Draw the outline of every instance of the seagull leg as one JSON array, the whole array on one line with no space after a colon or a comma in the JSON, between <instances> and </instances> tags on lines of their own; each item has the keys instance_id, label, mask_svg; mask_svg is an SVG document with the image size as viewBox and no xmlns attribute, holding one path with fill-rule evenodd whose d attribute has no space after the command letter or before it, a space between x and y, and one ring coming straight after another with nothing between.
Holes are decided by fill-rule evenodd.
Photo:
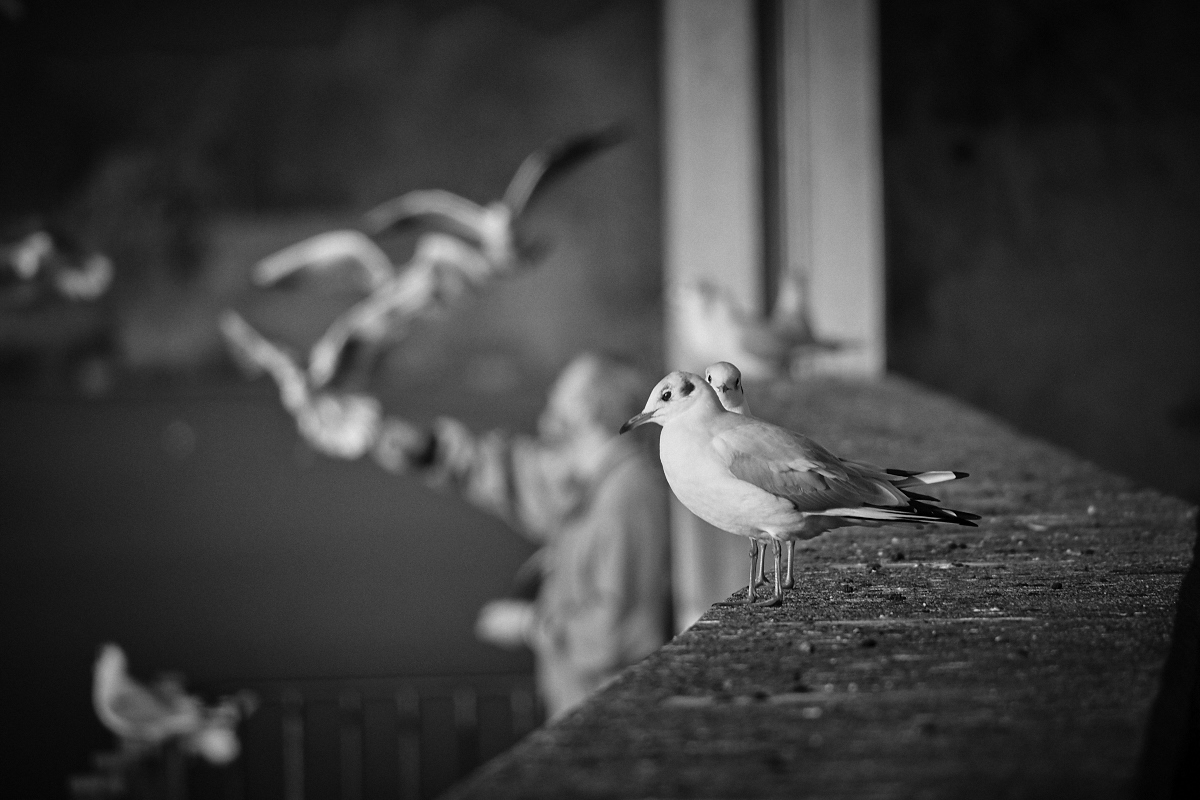
<instances>
[{"instance_id":1,"label":"seagull leg","mask_svg":"<svg viewBox=\"0 0 1200 800\"><path fill-rule=\"evenodd\" d=\"M793 589L795 584L793 570L793 565L795 541L790 539L786 544L786 571L782 586L785 589Z\"/></svg>"},{"instance_id":2,"label":"seagull leg","mask_svg":"<svg viewBox=\"0 0 1200 800\"><path fill-rule=\"evenodd\" d=\"M757 564L754 581L756 586L762 585L766 583L766 576L765 572L766 560L766 547L760 545L757 558L756 560Z\"/></svg>"},{"instance_id":3,"label":"seagull leg","mask_svg":"<svg viewBox=\"0 0 1200 800\"><path fill-rule=\"evenodd\" d=\"M777 540L773 542L774 556L774 591L771 597L752 603L756 606L765 607L778 606L782 604L783 593L782 578L782 544Z\"/></svg>"},{"instance_id":4,"label":"seagull leg","mask_svg":"<svg viewBox=\"0 0 1200 800\"><path fill-rule=\"evenodd\" d=\"M756 599L755 589L756 583L756 575L760 545L758 539L750 538L750 576L749 580L747 598L743 600L720 601L712 604L716 606L733 606L754 604Z\"/></svg>"}]
</instances>

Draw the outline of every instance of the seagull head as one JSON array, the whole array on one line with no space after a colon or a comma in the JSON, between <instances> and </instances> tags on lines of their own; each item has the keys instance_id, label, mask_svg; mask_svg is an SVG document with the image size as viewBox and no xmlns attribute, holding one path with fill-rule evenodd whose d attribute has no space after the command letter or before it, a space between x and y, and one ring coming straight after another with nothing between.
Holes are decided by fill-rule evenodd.
<instances>
[{"instance_id":1,"label":"seagull head","mask_svg":"<svg viewBox=\"0 0 1200 800\"><path fill-rule=\"evenodd\" d=\"M713 390L696 374L680 371L676 371L667 375L655 386L643 410L623 424L619 433L623 433L650 422L654 422L660 425L698 406L705 406L717 411L721 410L718 398Z\"/></svg>"},{"instance_id":2,"label":"seagull head","mask_svg":"<svg viewBox=\"0 0 1200 800\"><path fill-rule=\"evenodd\" d=\"M721 361L707 367L705 371L705 380L715 390L722 405L726 410L738 413L745 413L745 399L741 382L741 372L736 366L729 362Z\"/></svg>"}]
</instances>

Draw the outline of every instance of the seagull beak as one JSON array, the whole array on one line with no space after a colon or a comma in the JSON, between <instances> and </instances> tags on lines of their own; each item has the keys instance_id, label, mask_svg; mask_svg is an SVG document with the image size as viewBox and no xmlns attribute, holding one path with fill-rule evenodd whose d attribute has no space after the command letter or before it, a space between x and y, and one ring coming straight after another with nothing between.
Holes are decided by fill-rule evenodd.
<instances>
[{"instance_id":1,"label":"seagull beak","mask_svg":"<svg viewBox=\"0 0 1200 800\"><path fill-rule=\"evenodd\" d=\"M622 425L619 431L621 435L637 427L650 421L653 417L653 411L644 411L631 418Z\"/></svg>"}]
</instances>

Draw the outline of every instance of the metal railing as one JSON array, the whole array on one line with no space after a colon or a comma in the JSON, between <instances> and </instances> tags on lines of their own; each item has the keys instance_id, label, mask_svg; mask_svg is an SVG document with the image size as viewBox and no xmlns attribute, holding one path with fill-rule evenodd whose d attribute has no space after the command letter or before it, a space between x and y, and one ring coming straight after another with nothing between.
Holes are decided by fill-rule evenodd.
<instances>
[{"instance_id":1,"label":"metal railing","mask_svg":"<svg viewBox=\"0 0 1200 800\"><path fill-rule=\"evenodd\" d=\"M235 688L252 690L261 700L257 711L241 725L242 755L234 766L221 770L191 769L187 793L192 800L375 800L379 798L418 800L435 797L486 760L506 750L543 720L530 675L489 674L477 675L241 682Z\"/></svg>"}]
</instances>

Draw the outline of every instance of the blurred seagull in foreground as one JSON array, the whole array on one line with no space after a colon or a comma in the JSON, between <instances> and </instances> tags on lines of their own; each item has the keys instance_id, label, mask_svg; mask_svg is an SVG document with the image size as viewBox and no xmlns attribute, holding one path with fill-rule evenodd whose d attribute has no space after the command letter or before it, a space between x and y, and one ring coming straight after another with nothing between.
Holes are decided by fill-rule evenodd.
<instances>
[{"instance_id":1,"label":"blurred seagull in foreground","mask_svg":"<svg viewBox=\"0 0 1200 800\"><path fill-rule=\"evenodd\" d=\"M357 458L371 449L378 438L383 412L380 402L369 395L329 390L319 391L310 385L307 375L287 350L267 339L235 312L227 311L220 320L219 326L235 359L251 376L266 371L278 385L282 405L295 418L300 432L309 443L325 454L348 459Z\"/></svg>"},{"instance_id":2,"label":"blurred seagull in foreground","mask_svg":"<svg viewBox=\"0 0 1200 800\"><path fill-rule=\"evenodd\" d=\"M102 647L95 663L93 679L93 703L99 720L136 755L172 740L178 741L185 752L200 755L213 764L228 764L236 758L240 749L235 728L240 719L254 710L256 699L247 693L223 699L217 706L205 707L199 698L185 693L178 679L164 679L151 686L141 684L128 676L126 655L119 646L109 643Z\"/></svg>"},{"instance_id":3,"label":"blurred seagull in foreground","mask_svg":"<svg viewBox=\"0 0 1200 800\"><path fill-rule=\"evenodd\" d=\"M624 140L624 131L617 127L609 127L598 131L572 137L560 142L546 145L526 157L511 180L502 198L485 206L444 190L420 190L412 191L384 203L369 211L366 218L368 229L379 234L401 225L423 222L439 226L475 244L496 271L507 272L538 260L546 249L542 244L526 240L521 229L522 218L542 190L556 178L603 150Z\"/></svg>"},{"instance_id":4,"label":"blurred seagull in foreground","mask_svg":"<svg viewBox=\"0 0 1200 800\"><path fill-rule=\"evenodd\" d=\"M668 483L681 502L700 518L721 529L751 539L751 572L746 603L777 606L783 599L781 550L775 549L775 594L761 603L755 600L755 562L759 547L765 543L814 538L831 529L853 525L877 526L894 522L932 523L943 522L974 527L979 515L938 507L936 498L911 492L905 487L924 482L920 476L934 474L962 478L963 472L917 473L900 470L880 470L858 462L845 461L803 435L746 415L729 412L722 406L714 389L698 375L676 370L661 380L652 392L643 411L622 425L622 433L652 421L662 426L660 457Z\"/></svg>"}]
</instances>

